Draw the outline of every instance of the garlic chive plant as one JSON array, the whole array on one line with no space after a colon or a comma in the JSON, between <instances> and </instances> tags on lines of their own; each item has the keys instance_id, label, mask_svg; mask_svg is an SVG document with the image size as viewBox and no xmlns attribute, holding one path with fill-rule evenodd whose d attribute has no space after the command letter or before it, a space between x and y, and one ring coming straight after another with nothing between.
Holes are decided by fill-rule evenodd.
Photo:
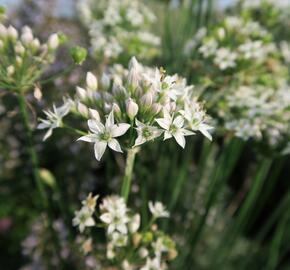
<instances>
[{"instance_id":1,"label":"garlic chive plant","mask_svg":"<svg viewBox=\"0 0 290 270\"><path fill-rule=\"evenodd\" d=\"M46 140L55 127L66 127L82 135L78 140L94 143L95 158L100 161L107 148L117 152L127 151L127 159L122 190L123 197L127 200L130 188L135 156L140 146L151 141L159 139L166 140L172 138L184 149L186 142L184 137L193 135L200 132L211 140L209 131L213 128L208 125L208 117L196 97L192 86L186 85L186 80L176 75L171 76L161 69L154 69L143 66L133 57L129 64L129 71L119 66L115 66L108 72L103 74L99 81L91 72L87 73L86 87L76 87L76 95L72 98L67 98L64 105L59 108L54 107L54 112L46 113L49 118L41 120L40 128L48 127L48 132L45 136ZM69 107L72 114L80 116L87 123L88 131L82 131L63 123L62 116L66 115L57 112Z\"/></svg>"},{"instance_id":2,"label":"garlic chive plant","mask_svg":"<svg viewBox=\"0 0 290 270\"><path fill-rule=\"evenodd\" d=\"M0 90L7 91L16 94L22 119L26 134L28 150L30 156L35 180L42 198L43 205L47 205L47 201L42 182L41 183L38 167L38 161L36 152L33 145L32 130L29 123L29 116L27 108L25 96L26 92L32 88L34 84L41 76L48 67L54 60L56 51L61 41L58 34L52 34L45 43L41 43L39 39L34 36L32 30L28 26L24 26L21 31L19 31L11 25L7 26L0 24L0 52L1 56L0 65Z\"/></svg>"},{"instance_id":3,"label":"garlic chive plant","mask_svg":"<svg viewBox=\"0 0 290 270\"><path fill-rule=\"evenodd\" d=\"M82 203L82 208L76 212L73 221L73 225L78 227L81 234L79 238L80 249L86 257L93 257L93 268L99 266L100 269L141 270L158 270L167 269L168 262L174 259L177 255L174 241L159 228L156 222L161 218L168 218L169 214L161 202L149 203L149 209L152 215L150 222L141 228L141 216L127 207L124 198L114 195L105 197L96 209L97 202L99 195L93 197L91 193L89 195ZM103 246L99 244L97 248L90 231L97 228L104 229L106 237L106 242Z\"/></svg>"},{"instance_id":4,"label":"garlic chive plant","mask_svg":"<svg viewBox=\"0 0 290 270\"><path fill-rule=\"evenodd\" d=\"M142 1L132 0L78 0L77 6L80 19L89 30L89 34L91 39L91 45L93 54L98 60L102 59L106 62L116 62L126 64L132 55L136 55L140 59L149 60L155 57L159 54L160 41L159 37L149 31L156 18L152 12Z\"/></svg>"}]
</instances>

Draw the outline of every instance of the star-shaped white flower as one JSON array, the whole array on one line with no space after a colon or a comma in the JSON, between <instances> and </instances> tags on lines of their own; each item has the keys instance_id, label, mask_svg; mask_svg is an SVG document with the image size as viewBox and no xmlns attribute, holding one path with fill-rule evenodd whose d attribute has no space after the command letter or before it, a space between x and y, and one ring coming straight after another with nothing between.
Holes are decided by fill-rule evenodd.
<instances>
[{"instance_id":1,"label":"star-shaped white flower","mask_svg":"<svg viewBox=\"0 0 290 270\"><path fill-rule=\"evenodd\" d=\"M195 131L198 130L211 141L212 141L212 136L209 131L213 129L213 127L208 125L209 124L204 123L205 113L204 111L200 109L200 105L199 104L192 101L193 102L185 102L184 110L181 110L180 113L187 121L189 126L191 130Z\"/></svg>"},{"instance_id":2,"label":"star-shaped white flower","mask_svg":"<svg viewBox=\"0 0 290 270\"><path fill-rule=\"evenodd\" d=\"M170 214L169 213L165 208L165 206L160 202L156 202L154 203L151 201L150 200L148 204L149 208L150 211L154 217L154 218L167 217L165 218L169 217Z\"/></svg>"},{"instance_id":3,"label":"star-shaped white flower","mask_svg":"<svg viewBox=\"0 0 290 270\"><path fill-rule=\"evenodd\" d=\"M92 212L89 208L85 207L82 207L81 210L75 212L75 216L73 220L73 226L78 226L81 233L83 232L86 227L91 227L95 225L95 222L93 218L92 217Z\"/></svg>"},{"instance_id":4,"label":"star-shaped white flower","mask_svg":"<svg viewBox=\"0 0 290 270\"><path fill-rule=\"evenodd\" d=\"M122 152L121 147L119 143L115 138L124 135L130 127L130 125L125 123L121 123L117 124L114 123L114 112L112 111L109 115L104 126L100 121L92 119L88 120L88 124L89 128L92 133L81 137L77 140L87 141L86 142L94 143L94 149L96 160L100 161L105 151L107 146L113 150L118 152Z\"/></svg>"},{"instance_id":5,"label":"star-shaped white flower","mask_svg":"<svg viewBox=\"0 0 290 270\"><path fill-rule=\"evenodd\" d=\"M126 205L123 198L121 198L117 196L111 196L104 199L104 200L100 207L102 214L100 217L100 220L105 223L108 227L107 226L107 231L109 235L116 231L123 234L127 234L128 231L127 224L129 221L129 219L127 215L127 210Z\"/></svg>"},{"instance_id":6,"label":"star-shaped white flower","mask_svg":"<svg viewBox=\"0 0 290 270\"><path fill-rule=\"evenodd\" d=\"M138 136L135 141L135 143L134 147L140 145L144 143L152 140L160 136L160 135L164 132L156 127L145 124L136 119L135 122L137 127L136 128Z\"/></svg>"},{"instance_id":7,"label":"star-shaped white flower","mask_svg":"<svg viewBox=\"0 0 290 270\"><path fill-rule=\"evenodd\" d=\"M164 109L163 112L164 118L160 118L156 119L156 121L159 125L161 127L165 130L164 135L164 140L171 138L173 136L178 144L183 148L185 147L185 136L193 135L194 133L184 128L184 118L180 115L176 117L172 116L168 111L168 110Z\"/></svg>"},{"instance_id":8,"label":"star-shaped white flower","mask_svg":"<svg viewBox=\"0 0 290 270\"><path fill-rule=\"evenodd\" d=\"M48 127L48 130L45 135L43 139L43 141L44 141L52 135L53 128L54 129L58 127L61 127L62 123L62 118L69 113L71 107L71 103L70 102L66 102L61 106L57 108L53 103L53 111L49 110L43 112L47 115L47 119L40 119L41 123L36 127L39 129L47 129Z\"/></svg>"}]
</instances>

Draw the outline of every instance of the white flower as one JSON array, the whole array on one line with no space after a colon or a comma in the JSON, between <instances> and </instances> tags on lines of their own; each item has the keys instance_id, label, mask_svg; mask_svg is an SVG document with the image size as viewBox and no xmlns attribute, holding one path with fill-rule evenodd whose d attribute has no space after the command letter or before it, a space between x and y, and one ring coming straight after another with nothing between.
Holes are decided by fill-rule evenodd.
<instances>
[{"instance_id":1,"label":"white flower","mask_svg":"<svg viewBox=\"0 0 290 270\"><path fill-rule=\"evenodd\" d=\"M127 215L127 208L124 199L120 197L116 196L110 196L105 198L100 206L101 212L102 210L102 215L100 216L100 220L106 224L108 226L107 229L108 234L112 234L113 232L117 231L123 234L127 234L128 231L127 224L129 221L129 219Z\"/></svg>"},{"instance_id":2,"label":"white flower","mask_svg":"<svg viewBox=\"0 0 290 270\"><path fill-rule=\"evenodd\" d=\"M158 137L164 132L156 127L147 125L142 123L136 119L135 121L137 128L136 128L138 136L135 141L135 143L134 147L140 145L144 143L152 140Z\"/></svg>"},{"instance_id":3,"label":"white flower","mask_svg":"<svg viewBox=\"0 0 290 270\"><path fill-rule=\"evenodd\" d=\"M81 233L83 232L86 227L91 227L95 225L95 222L93 218L92 217L92 212L86 207L82 207L80 211L76 211L75 214L75 216L73 220L73 226L78 226Z\"/></svg>"},{"instance_id":4,"label":"white flower","mask_svg":"<svg viewBox=\"0 0 290 270\"><path fill-rule=\"evenodd\" d=\"M180 115L174 118L174 117L169 114L168 110L165 109L163 110L164 118L160 118L156 119L156 122L165 130L164 135L164 140L171 138L173 136L178 144L183 148L185 147L185 136L193 135L194 133L183 128L184 124L184 118Z\"/></svg>"},{"instance_id":5,"label":"white flower","mask_svg":"<svg viewBox=\"0 0 290 270\"><path fill-rule=\"evenodd\" d=\"M92 212L94 212L96 206L96 202L99 197L99 195L97 195L93 197L92 194L93 193L89 193L89 194L86 199L82 201L82 205L86 207Z\"/></svg>"},{"instance_id":6,"label":"white flower","mask_svg":"<svg viewBox=\"0 0 290 270\"><path fill-rule=\"evenodd\" d=\"M210 140L212 140L212 135L208 132L214 128L208 125L209 124L204 123L204 119L206 116L204 111L200 109L200 105L198 104L193 101L191 102L185 102L184 108L185 109L180 111L180 113L187 121L191 130L195 131L198 130L205 136Z\"/></svg>"},{"instance_id":7,"label":"white flower","mask_svg":"<svg viewBox=\"0 0 290 270\"><path fill-rule=\"evenodd\" d=\"M130 127L130 125L125 123L121 123L117 124L114 123L114 113L112 110L106 121L105 126L98 120L91 120L93 119L88 120L88 124L89 128L92 133L81 137L77 140L82 140L87 142L94 143L94 150L96 158L99 162L105 151L107 146L113 150L118 152L122 152L121 147L119 143L115 138L124 135Z\"/></svg>"},{"instance_id":8,"label":"white flower","mask_svg":"<svg viewBox=\"0 0 290 270\"><path fill-rule=\"evenodd\" d=\"M226 70L226 69L235 67L236 66L236 62L235 61L237 57L237 55L235 52L231 52L229 49L225 48L220 48L216 51L216 55L214 59L214 63L222 70Z\"/></svg>"},{"instance_id":9,"label":"white flower","mask_svg":"<svg viewBox=\"0 0 290 270\"><path fill-rule=\"evenodd\" d=\"M153 218L167 217L165 218L169 217L169 212L165 209L164 205L160 202L156 202L154 203L151 201L149 201L148 206L149 204L149 209L152 214L155 217Z\"/></svg>"},{"instance_id":10,"label":"white flower","mask_svg":"<svg viewBox=\"0 0 290 270\"><path fill-rule=\"evenodd\" d=\"M127 235L122 234L118 232L113 232L111 235L111 239L113 246L117 247L121 247L126 246L128 239Z\"/></svg>"},{"instance_id":11,"label":"white flower","mask_svg":"<svg viewBox=\"0 0 290 270\"><path fill-rule=\"evenodd\" d=\"M147 258L146 263L147 264L140 269L141 270L160 270L161 268L160 260L158 258L150 259L152 258Z\"/></svg>"},{"instance_id":12,"label":"white flower","mask_svg":"<svg viewBox=\"0 0 290 270\"><path fill-rule=\"evenodd\" d=\"M133 233L137 232L138 228L139 229L141 221L141 218L139 214L136 214L132 217L131 218L128 225L129 229L130 232Z\"/></svg>"},{"instance_id":13,"label":"white flower","mask_svg":"<svg viewBox=\"0 0 290 270\"><path fill-rule=\"evenodd\" d=\"M40 119L41 123L36 127L39 129L47 129L48 127L48 130L45 135L43 139L43 141L50 137L52 134L53 129L57 128L62 126L62 118L69 113L71 107L71 103L69 102L65 102L62 106L57 108L54 104L53 107L53 111L49 110L43 112L46 114L47 118L48 119Z\"/></svg>"},{"instance_id":14,"label":"white flower","mask_svg":"<svg viewBox=\"0 0 290 270\"><path fill-rule=\"evenodd\" d=\"M164 242L162 238L160 236L153 244L152 242L152 247L153 247L155 255L157 258L161 258L162 253L167 251L168 249L164 244Z\"/></svg>"}]
</instances>

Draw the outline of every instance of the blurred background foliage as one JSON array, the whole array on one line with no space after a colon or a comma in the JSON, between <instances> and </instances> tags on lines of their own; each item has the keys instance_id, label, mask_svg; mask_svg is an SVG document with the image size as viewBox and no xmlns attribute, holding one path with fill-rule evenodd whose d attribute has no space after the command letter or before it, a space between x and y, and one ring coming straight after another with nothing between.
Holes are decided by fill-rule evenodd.
<instances>
[{"instance_id":1,"label":"blurred background foliage","mask_svg":"<svg viewBox=\"0 0 290 270\"><path fill-rule=\"evenodd\" d=\"M143 220L147 218L147 200L161 200L169 208L172 218L161 224L177 241L179 255L169 269L290 269L290 186L290 161L289 154L282 155L280 149L268 145L266 141L246 140L236 137L230 132L220 132L216 130L213 143L199 136L189 139L186 150L181 150L174 142L156 143L146 146L137 158L130 204L141 210ZM37 152L40 158L41 174L53 208L50 213L55 221L53 225L58 234L50 234L45 215L39 211L39 194L31 188L32 177L25 147L24 131L19 118L16 97L0 92L0 250L0 269L42 269L41 262L46 261L49 269L85 269L84 259L76 247L75 230L71 225L73 214L81 199L90 192L106 195L118 191L125 160L121 155L108 152L100 164L93 159L91 150L86 144L75 144L75 136L57 130L52 138L43 144L41 131L34 131ZM208 74L207 70L196 68L184 53L184 46L201 27L214 28L227 14L248 18L258 22L273 35L274 42L279 46L282 41L290 42L290 6L281 16L281 9L272 4L266 3L254 8L244 8L240 2L227 8L216 0L164 1L145 1L158 17L152 29L162 39L161 54L150 60L152 66L162 66L170 73L175 72L186 77L190 83L198 84L202 72ZM91 47L86 27L80 21L76 12L64 12L67 2L60 8L54 0L25 0L9 9L9 20L17 27L29 24L38 36L45 37L51 32L63 31L68 37L70 43ZM66 94L74 91L75 86L84 80L85 71L101 69L100 62L88 58L84 65L40 88L41 96L36 92L28 94L31 126L35 127L42 110ZM54 74L63 68L69 60L61 51L56 62L47 73ZM201 89L196 85L201 96L213 90ZM208 108L210 115L215 116L215 108ZM52 247L55 243L58 248L58 253ZM24 266L32 264L30 268Z\"/></svg>"}]
</instances>

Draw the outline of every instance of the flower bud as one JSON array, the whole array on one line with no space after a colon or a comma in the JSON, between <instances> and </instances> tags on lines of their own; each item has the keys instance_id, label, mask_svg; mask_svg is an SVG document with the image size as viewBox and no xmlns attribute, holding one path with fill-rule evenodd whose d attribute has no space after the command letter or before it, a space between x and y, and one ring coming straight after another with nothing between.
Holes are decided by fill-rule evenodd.
<instances>
[{"instance_id":1,"label":"flower bud","mask_svg":"<svg viewBox=\"0 0 290 270\"><path fill-rule=\"evenodd\" d=\"M0 24L0 37L6 37L7 35L7 29L4 25Z\"/></svg>"},{"instance_id":2,"label":"flower bud","mask_svg":"<svg viewBox=\"0 0 290 270\"><path fill-rule=\"evenodd\" d=\"M17 42L15 46L15 50L16 54L21 55L23 55L25 51L25 49L22 44L21 42Z\"/></svg>"},{"instance_id":3,"label":"flower bud","mask_svg":"<svg viewBox=\"0 0 290 270\"><path fill-rule=\"evenodd\" d=\"M90 90L96 91L98 87L98 84L96 76L94 75L90 72L88 72L86 77L86 81L87 85Z\"/></svg>"},{"instance_id":4,"label":"flower bud","mask_svg":"<svg viewBox=\"0 0 290 270\"><path fill-rule=\"evenodd\" d=\"M103 73L101 79L101 83L104 88L109 88L110 86L110 77L105 73Z\"/></svg>"},{"instance_id":5,"label":"flower bud","mask_svg":"<svg viewBox=\"0 0 290 270\"><path fill-rule=\"evenodd\" d=\"M136 103L130 98L126 103L126 110L127 114L131 120L133 120L137 114L139 109L138 104Z\"/></svg>"},{"instance_id":6,"label":"flower bud","mask_svg":"<svg viewBox=\"0 0 290 270\"><path fill-rule=\"evenodd\" d=\"M4 44L2 40L0 40L0 51L4 46Z\"/></svg>"},{"instance_id":7,"label":"flower bud","mask_svg":"<svg viewBox=\"0 0 290 270\"><path fill-rule=\"evenodd\" d=\"M104 104L104 110L106 114L110 113L112 110L112 105L106 102Z\"/></svg>"},{"instance_id":8,"label":"flower bud","mask_svg":"<svg viewBox=\"0 0 290 270\"><path fill-rule=\"evenodd\" d=\"M133 243L134 247L136 247L140 244L142 237L139 233L135 233L132 238Z\"/></svg>"},{"instance_id":9,"label":"flower bud","mask_svg":"<svg viewBox=\"0 0 290 270\"><path fill-rule=\"evenodd\" d=\"M83 104L79 102L77 104L77 109L80 114L85 117L88 117L89 113L87 106L86 106Z\"/></svg>"},{"instance_id":10,"label":"flower bud","mask_svg":"<svg viewBox=\"0 0 290 270\"><path fill-rule=\"evenodd\" d=\"M135 57L132 57L130 61L129 66L128 83L134 88L136 88L138 85L140 75L140 68L139 64L136 59Z\"/></svg>"},{"instance_id":11,"label":"flower bud","mask_svg":"<svg viewBox=\"0 0 290 270\"><path fill-rule=\"evenodd\" d=\"M76 89L77 97L81 100L83 100L87 98L87 94L86 90L82 88L77 86Z\"/></svg>"},{"instance_id":12,"label":"flower bud","mask_svg":"<svg viewBox=\"0 0 290 270\"><path fill-rule=\"evenodd\" d=\"M126 89L120 84L114 82L112 90L114 96L118 97L122 97L126 96Z\"/></svg>"},{"instance_id":13,"label":"flower bud","mask_svg":"<svg viewBox=\"0 0 290 270\"><path fill-rule=\"evenodd\" d=\"M141 103L145 108L149 108L152 104L153 100L153 96L152 96L151 92L149 92L147 93L141 97Z\"/></svg>"},{"instance_id":14,"label":"flower bud","mask_svg":"<svg viewBox=\"0 0 290 270\"><path fill-rule=\"evenodd\" d=\"M97 110L91 109L89 109L89 114L90 118L95 119L95 120L100 121L100 116Z\"/></svg>"},{"instance_id":15,"label":"flower bud","mask_svg":"<svg viewBox=\"0 0 290 270\"><path fill-rule=\"evenodd\" d=\"M14 66L11 65L7 67L7 74L8 76L12 76L14 74L15 70Z\"/></svg>"},{"instance_id":16,"label":"flower bud","mask_svg":"<svg viewBox=\"0 0 290 270\"><path fill-rule=\"evenodd\" d=\"M72 48L71 47L70 53L73 60L75 64L80 65L86 60L87 56L87 50L81 47L77 46Z\"/></svg>"},{"instance_id":17,"label":"flower bud","mask_svg":"<svg viewBox=\"0 0 290 270\"><path fill-rule=\"evenodd\" d=\"M113 103L112 109L113 107L114 112L116 115L116 116L120 117L121 115L121 110L118 104L117 103Z\"/></svg>"},{"instance_id":18,"label":"flower bud","mask_svg":"<svg viewBox=\"0 0 290 270\"><path fill-rule=\"evenodd\" d=\"M131 233L133 233L137 232L138 228L139 230L140 224L140 216L141 215L138 214L134 215L129 223L129 229Z\"/></svg>"},{"instance_id":19,"label":"flower bud","mask_svg":"<svg viewBox=\"0 0 290 270\"><path fill-rule=\"evenodd\" d=\"M35 39L34 38L31 44L31 46L34 47L32 48L36 50L39 49L40 45L40 41L36 38Z\"/></svg>"},{"instance_id":20,"label":"flower bud","mask_svg":"<svg viewBox=\"0 0 290 270\"><path fill-rule=\"evenodd\" d=\"M23 62L22 58L20 56L16 56L16 62L18 66L21 66Z\"/></svg>"},{"instance_id":21,"label":"flower bud","mask_svg":"<svg viewBox=\"0 0 290 270\"><path fill-rule=\"evenodd\" d=\"M157 103L154 103L152 106L152 111L154 114L158 114L161 110L162 108L161 104Z\"/></svg>"},{"instance_id":22,"label":"flower bud","mask_svg":"<svg viewBox=\"0 0 290 270\"><path fill-rule=\"evenodd\" d=\"M33 36L32 30L27 26L25 26L25 28L24 26L22 30L21 41L26 45L30 45L32 42L34 37Z\"/></svg>"},{"instance_id":23,"label":"flower bud","mask_svg":"<svg viewBox=\"0 0 290 270\"><path fill-rule=\"evenodd\" d=\"M12 26L9 26L7 30L7 35L11 38L16 40L18 37L18 33L16 29Z\"/></svg>"},{"instance_id":24,"label":"flower bud","mask_svg":"<svg viewBox=\"0 0 290 270\"><path fill-rule=\"evenodd\" d=\"M48 48L52 50L58 49L57 48L59 45L59 39L58 34L54 33L56 34L52 34L49 38L47 44L48 44Z\"/></svg>"},{"instance_id":25,"label":"flower bud","mask_svg":"<svg viewBox=\"0 0 290 270\"><path fill-rule=\"evenodd\" d=\"M147 257L149 253L147 249L143 247L141 248L140 248L139 252L139 256L142 258L146 258Z\"/></svg>"}]
</instances>

